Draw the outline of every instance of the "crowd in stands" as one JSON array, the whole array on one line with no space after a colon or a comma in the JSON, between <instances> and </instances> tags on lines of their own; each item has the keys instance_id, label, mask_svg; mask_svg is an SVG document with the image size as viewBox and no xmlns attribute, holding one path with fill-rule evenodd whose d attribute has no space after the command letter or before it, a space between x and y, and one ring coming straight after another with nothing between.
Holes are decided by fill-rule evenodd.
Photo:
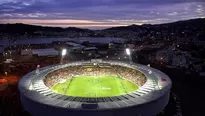
<instances>
[{"instance_id":1,"label":"crowd in stands","mask_svg":"<svg viewBox=\"0 0 205 116\"><path fill-rule=\"evenodd\" d=\"M114 76L121 78L124 78L134 83L139 86L141 86L146 82L146 78L144 74L139 71L138 70L123 66L117 65L104 66L102 65L91 65L89 66L77 65L75 66L71 66L64 68L59 69L47 74L44 80L45 85L49 87L49 88L56 84L56 83L60 82L64 80L71 79L72 77L76 77L81 75L88 76L101 76L105 75Z\"/></svg>"}]
</instances>

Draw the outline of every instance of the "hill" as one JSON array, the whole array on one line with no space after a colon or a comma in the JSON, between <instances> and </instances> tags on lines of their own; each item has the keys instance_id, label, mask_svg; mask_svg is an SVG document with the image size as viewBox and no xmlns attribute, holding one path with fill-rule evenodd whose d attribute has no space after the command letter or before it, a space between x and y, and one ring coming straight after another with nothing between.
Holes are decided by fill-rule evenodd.
<instances>
[{"instance_id":1,"label":"hill","mask_svg":"<svg viewBox=\"0 0 205 116\"><path fill-rule=\"evenodd\" d=\"M122 30L120 31L130 30L135 31L139 29L144 29L148 28L152 29L159 28L181 28L188 29L190 28L191 30L191 27L198 28L205 28L205 18L199 18L197 19L193 19L181 21L174 22L170 23L160 24L153 24L155 25L149 24L138 25L132 24L134 25L125 26L113 27L105 29L103 30Z\"/></svg>"},{"instance_id":2,"label":"hill","mask_svg":"<svg viewBox=\"0 0 205 116\"><path fill-rule=\"evenodd\" d=\"M93 33L93 31L88 29L84 29L73 27L64 28L58 27L47 27L31 25L18 23L16 24L0 24L0 33L11 35L21 35L19 36L23 35L38 36L66 36L68 34L75 36L80 36L80 34L85 34L85 33L89 34ZM71 33L73 34L70 34Z\"/></svg>"},{"instance_id":3,"label":"hill","mask_svg":"<svg viewBox=\"0 0 205 116\"><path fill-rule=\"evenodd\" d=\"M182 21L172 22L173 23L159 24L152 25L150 24L138 25L122 26L118 27L114 27L102 30L101 33L104 33L108 35L106 36L116 36L124 38L144 38L159 37L157 38L164 37L169 37L173 36L182 37L189 37L193 38L196 37L199 39L205 39L204 34L205 36L205 19L201 18L197 19L194 19Z\"/></svg>"},{"instance_id":4,"label":"hill","mask_svg":"<svg viewBox=\"0 0 205 116\"><path fill-rule=\"evenodd\" d=\"M197 19L194 19L169 23L162 24L158 24L150 25L152 24L134 25L124 26L108 28L106 29L94 31L95 30L84 29L73 27L64 28L58 27L47 27L31 25L23 24L0 24L0 34L2 35L6 35L10 36L14 35L15 37L18 36L25 36L25 34L27 38L29 36L54 37L115 37L131 39L140 39L144 40L152 38L153 39L159 38L163 38L176 39L176 37L187 38L197 38L201 40L205 40L205 19L201 18Z\"/></svg>"}]
</instances>

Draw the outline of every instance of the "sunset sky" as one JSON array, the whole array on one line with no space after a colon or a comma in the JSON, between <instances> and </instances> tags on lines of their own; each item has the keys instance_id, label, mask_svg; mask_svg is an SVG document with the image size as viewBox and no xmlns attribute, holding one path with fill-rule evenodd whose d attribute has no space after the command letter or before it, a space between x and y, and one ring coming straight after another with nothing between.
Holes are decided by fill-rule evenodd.
<instances>
[{"instance_id":1,"label":"sunset sky","mask_svg":"<svg viewBox=\"0 0 205 116\"><path fill-rule=\"evenodd\" d=\"M89 28L95 29L111 27L116 26L122 26L134 24L140 25L143 24L156 24L176 21L197 18L205 18L205 0L0 0L0 23L22 23L38 25L47 26L70 27L70 26L74 27Z\"/></svg>"}]
</instances>

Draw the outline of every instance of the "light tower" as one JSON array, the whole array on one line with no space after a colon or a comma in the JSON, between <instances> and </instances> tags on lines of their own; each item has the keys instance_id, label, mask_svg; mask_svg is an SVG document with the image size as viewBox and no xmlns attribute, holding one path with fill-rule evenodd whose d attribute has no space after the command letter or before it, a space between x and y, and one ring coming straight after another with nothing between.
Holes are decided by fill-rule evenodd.
<instances>
[{"instance_id":1,"label":"light tower","mask_svg":"<svg viewBox=\"0 0 205 116\"><path fill-rule=\"evenodd\" d=\"M40 73L39 72L40 65L37 65L36 70L36 74Z\"/></svg>"},{"instance_id":2,"label":"light tower","mask_svg":"<svg viewBox=\"0 0 205 116\"><path fill-rule=\"evenodd\" d=\"M67 53L67 50L66 49L62 49L61 56L60 64L64 63L63 62L63 59Z\"/></svg>"},{"instance_id":3,"label":"light tower","mask_svg":"<svg viewBox=\"0 0 205 116\"><path fill-rule=\"evenodd\" d=\"M129 48L126 48L126 54L127 54L129 58L129 62L132 63L132 61L131 52Z\"/></svg>"}]
</instances>

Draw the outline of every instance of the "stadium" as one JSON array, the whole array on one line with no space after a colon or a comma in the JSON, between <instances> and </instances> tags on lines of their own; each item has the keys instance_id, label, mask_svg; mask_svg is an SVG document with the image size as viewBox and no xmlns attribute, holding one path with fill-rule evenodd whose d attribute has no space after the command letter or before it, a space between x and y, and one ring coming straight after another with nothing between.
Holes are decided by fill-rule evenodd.
<instances>
[{"instance_id":1,"label":"stadium","mask_svg":"<svg viewBox=\"0 0 205 116\"><path fill-rule=\"evenodd\" d=\"M155 69L148 66L138 64L121 62L115 61L106 61L98 59L94 59L90 61L75 62L64 64L59 64L45 67L41 68L29 73L23 77L19 83L19 88L21 96L21 101L24 109L34 116L42 116L46 115L53 116L65 116L63 115L76 116L86 115L93 116L124 116L129 114L129 116L152 116L156 115L163 110L168 103L169 99L169 95L172 83L168 76L160 71Z\"/></svg>"}]
</instances>

